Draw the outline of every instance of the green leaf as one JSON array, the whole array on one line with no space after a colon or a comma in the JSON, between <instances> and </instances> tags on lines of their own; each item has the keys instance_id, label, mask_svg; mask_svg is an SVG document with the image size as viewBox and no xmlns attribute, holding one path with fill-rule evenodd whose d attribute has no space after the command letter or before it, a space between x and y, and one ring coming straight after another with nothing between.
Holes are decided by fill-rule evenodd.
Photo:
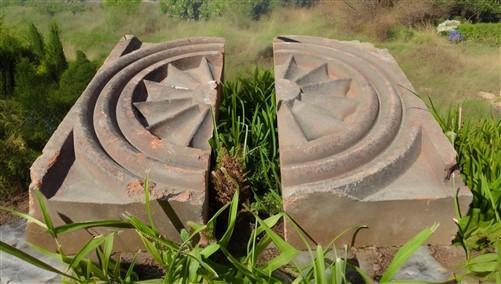
<instances>
[{"instance_id":1,"label":"green leaf","mask_svg":"<svg viewBox=\"0 0 501 284\"><path fill-rule=\"evenodd\" d=\"M35 189L33 192L37 201L38 204L46 225L47 226L47 230L53 237L57 237L57 233L54 230L54 226L51 218L46 207L45 200L45 198L39 190Z\"/></svg>"},{"instance_id":2,"label":"green leaf","mask_svg":"<svg viewBox=\"0 0 501 284\"><path fill-rule=\"evenodd\" d=\"M412 256L417 249L429 238L438 227L438 224L436 224L431 227L423 230L401 247L395 255L392 261L383 275L380 281L382 283L390 281L398 271L402 265L404 265L408 258Z\"/></svg>"},{"instance_id":3,"label":"green leaf","mask_svg":"<svg viewBox=\"0 0 501 284\"><path fill-rule=\"evenodd\" d=\"M114 237L114 233L113 233L106 235L104 239L103 250L103 256L102 260L103 272L104 273L106 277L108 273L110 260L113 249Z\"/></svg>"},{"instance_id":4,"label":"green leaf","mask_svg":"<svg viewBox=\"0 0 501 284\"><path fill-rule=\"evenodd\" d=\"M210 244L204 248L202 250L200 253L203 257L207 258L209 257L220 249L220 245L217 243L213 243L211 244Z\"/></svg>"},{"instance_id":5,"label":"green leaf","mask_svg":"<svg viewBox=\"0 0 501 284\"><path fill-rule=\"evenodd\" d=\"M88 253L95 249L102 244L105 240L104 236L101 235L99 236L94 237L87 242L74 257L72 261L69 266L71 269L75 269L80 263Z\"/></svg>"},{"instance_id":6,"label":"green leaf","mask_svg":"<svg viewBox=\"0 0 501 284\"><path fill-rule=\"evenodd\" d=\"M132 283L132 277L134 273L133 269L135 265L139 252L139 250L134 256L131 262L124 278L126 282L131 283Z\"/></svg>"},{"instance_id":7,"label":"green leaf","mask_svg":"<svg viewBox=\"0 0 501 284\"><path fill-rule=\"evenodd\" d=\"M53 272L66 277L70 278L74 280L78 280L77 279L70 275L65 273L50 265L20 250L1 241L0 242L0 251L2 251L13 256L18 258L28 263L45 270L48 271Z\"/></svg>"},{"instance_id":8,"label":"green leaf","mask_svg":"<svg viewBox=\"0 0 501 284\"><path fill-rule=\"evenodd\" d=\"M226 247L228 244L231 238L236 221L236 219L238 211L239 193L239 189L235 190L235 191L229 210L229 214L227 228L223 236L219 242L221 246ZM231 178L229 175L226 177Z\"/></svg>"},{"instance_id":9,"label":"green leaf","mask_svg":"<svg viewBox=\"0 0 501 284\"><path fill-rule=\"evenodd\" d=\"M160 251L157 248L154 243L149 241L146 237L141 234L138 234L141 239L142 240L144 245L148 252L158 263L163 265L164 264L161 255Z\"/></svg>"},{"instance_id":10,"label":"green leaf","mask_svg":"<svg viewBox=\"0 0 501 284\"><path fill-rule=\"evenodd\" d=\"M188 240L189 240L190 235L189 234L187 230L183 228L184 229L181 229L180 233L180 237L181 241L186 242Z\"/></svg>"},{"instance_id":11,"label":"green leaf","mask_svg":"<svg viewBox=\"0 0 501 284\"><path fill-rule=\"evenodd\" d=\"M316 251L316 256L314 262L315 279L315 283L323 284L327 283L325 276L325 266L324 255L322 247L318 244Z\"/></svg>"},{"instance_id":12,"label":"green leaf","mask_svg":"<svg viewBox=\"0 0 501 284\"><path fill-rule=\"evenodd\" d=\"M150 226L152 228L156 231L158 231L154 223L153 218L151 213L150 198L150 194L149 179L148 174L147 174L144 180L144 184L145 200L145 207Z\"/></svg>"},{"instance_id":13,"label":"green leaf","mask_svg":"<svg viewBox=\"0 0 501 284\"><path fill-rule=\"evenodd\" d=\"M269 228L266 223L257 216L255 216L260 226L262 226L267 236L269 236L275 245L281 253L280 255L267 262L263 269L266 272L270 273L279 268L287 264L292 261L299 252L291 245L284 240Z\"/></svg>"},{"instance_id":14,"label":"green leaf","mask_svg":"<svg viewBox=\"0 0 501 284\"><path fill-rule=\"evenodd\" d=\"M497 270L498 262L499 258L501 258L497 253L488 253L486 254L480 255L469 260L467 264L468 271L469 270L477 273L494 272Z\"/></svg>"},{"instance_id":15,"label":"green leaf","mask_svg":"<svg viewBox=\"0 0 501 284\"><path fill-rule=\"evenodd\" d=\"M161 279L150 279L148 280L136 281L133 283L140 284L162 284L163 282L163 280Z\"/></svg>"},{"instance_id":16,"label":"green leaf","mask_svg":"<svg viewBox=\"0 0 501 284\"><path fill-rule=\"evenodd\" d=\"M84 229L87 229L97 227L123 228L133 228L132 224L119 220L105 220L101 221L93 221L74 223L67 224L59 226L54 228L55 234L60 234L72 232Z\"/></svg>"},{"instance_id":17,"label":"green leaf","mask_svg":"<svg viewBox=\"0 0 501 284\"><path fill-rule=\"evenodd\" d=\"M367 274L367 273L355 265L350 266L355 269L363 279L366 284L373 284L374 282Z\"/></svg>"}]
</instances>

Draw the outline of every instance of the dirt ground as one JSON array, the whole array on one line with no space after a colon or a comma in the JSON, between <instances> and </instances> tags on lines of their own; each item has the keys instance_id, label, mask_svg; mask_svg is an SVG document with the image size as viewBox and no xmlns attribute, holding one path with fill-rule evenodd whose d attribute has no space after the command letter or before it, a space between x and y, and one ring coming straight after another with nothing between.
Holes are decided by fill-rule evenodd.
<instances>
[{"instance_id":1,"label":"dirt ground","mask_svg":"<svg viewBox=\"0 0 501 284\"><path fill-rule=\"evenodd\" d=\"M16 210L24 213L28 212L29 205L28 196L28 191L24 192L18 192L7 198L4 201L0 201L0 206L1 206ZM0 210L0 225L8 223L18 219L18 217L12 215L6 211Z\"/></svg>"}]
</instances>

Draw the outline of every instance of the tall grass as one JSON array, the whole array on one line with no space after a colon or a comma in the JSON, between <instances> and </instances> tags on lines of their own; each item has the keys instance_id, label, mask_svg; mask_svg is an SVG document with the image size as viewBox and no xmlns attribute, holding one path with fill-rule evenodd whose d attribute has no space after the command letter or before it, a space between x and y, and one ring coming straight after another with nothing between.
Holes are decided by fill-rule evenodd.
<instances>
[{"instance_id":1,"label":"tall grass","mask_svg":"<svg viewBox=\"0 0 501 284\"><path fill-rule=\"evenodd\" d=\"M59 260L67 266L67 271L62 271L27 254L1 241L0 250L19 258L32 265L61 275L65 282L78 283L281 283L285 282L300 283L349 283L347 267L351 265L347 261L347 248L343 255L336 255L334 263L327 259L327 253L336 248L329 246L325 249L319 246L309 251L313 262L302 267L295 263L295 258L299 252L276 233L271 228L287 215L281 213L262 219L251 209L254 227L248 242L246 255L240 257L232 255L228 247L229 242L235 227L239 205L239 190L236 191L231 202L219 209L206 224L190 223L189 230L183 229L178 233L182 243L175 243L160 233L149 210L149 187L147 178L144 183L145 201L145 208L148 221L141 220L134 216L126 214L119 220L92 221L54 226L45 204L44 198L38 189L34 191L44 222L22 213L11 212L37 224L53 237L58 246L56 252L50 252L38 247L38 250ZM156 279L140 280L134 269L138 253L134 256L131 262L126 264L121 262L121 257L113 253L114 240L117 233L124 227L135 231L144 244L144 251L148 253L163 270L163 277ZM390 283L397 271L421 244L432 234L436 226L422 231L400 249L384 274L381 283ZM95 235L74 255L67 255L58 238L64 234L81 230L86 230L95 227L108 227L116 230L104 235ZM198 241L206 234L212 233L209 227L213 226L219 216L225 212L229 215L225 233L219 238L213 238L207 243L202 244ZM260 257L271 243L280 252L271 259L259 262ZM369 284L373 282L359 268L354 267ZM275 273L286 268L287 273ZM12 211L1 206L0 209ZM92 257L93 252L98 259Z\"/></svg>"},{"instance_id":2,"label":"tall grass","mask_svg":"<svg viewBox=\"0 0 501 284\"><path fill-rule=\"evenodd\" d=\"M256 69L251 78L239 78L233 81L227 81L224 86L223 97L220 108L220 117L213 143L216 148L216 156L222 154L221 147L226 149L235 159L241 161L247 173L247 181L254 195L255 205L262 212L273 214L278 213L281 209L280 184L278 146L278 138L276 122L276 105L273 74L269 71Z\"/></svg>"},{"instance_id":3,"label":"tall grass","mask_svg":"<svg viewBox=\"0 0 501 284\"><path fill-rule=\"evenodd\" d=\"M468 214L456 220L458 227L458 234L455 241L462 245L466 253L467 261L467 271L490 280L501 282L500 274L501 270L501 158L501 120L493 117L480 120L465 118L460 105L451 107L445 115L440 115L430 99L429 106L438 122L458 153L458 164L463 180L473 193L473 200ZM473 250L482 252L479 256L473 257Z\"/></svg>"}]
</instances>

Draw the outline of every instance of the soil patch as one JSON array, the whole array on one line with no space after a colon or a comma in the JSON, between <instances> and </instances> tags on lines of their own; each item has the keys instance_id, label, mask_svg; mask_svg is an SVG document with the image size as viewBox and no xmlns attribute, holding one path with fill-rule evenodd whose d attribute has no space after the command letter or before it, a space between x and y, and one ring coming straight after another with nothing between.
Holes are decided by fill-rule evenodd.
<instances>
[{"instance_id":1,"label":"soil patch","mask_svg":"<svg viewBox=\"0 0 501 284\"><path fill-rule=\"evenodd\" d=\"M29 208L28 191L17 191L4 199L4 200L0 201L0 205L23 213L27 213ZM11 223L19 219L19 217L13 215L5 211L0 210L0 226L7 223Z\"/></svg>"}]
</instances>

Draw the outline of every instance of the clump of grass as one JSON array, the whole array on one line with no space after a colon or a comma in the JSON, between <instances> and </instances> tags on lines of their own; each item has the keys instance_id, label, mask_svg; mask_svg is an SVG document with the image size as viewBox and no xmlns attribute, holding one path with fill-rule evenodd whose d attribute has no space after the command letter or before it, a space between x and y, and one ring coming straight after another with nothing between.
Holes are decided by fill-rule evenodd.
<instances>
[{"instance_id":1,"label":"clump of grass","mask_svg":"<svg viewBox=\"0 0 501 284\"><path fill-rule=\"evenodd\" d=\"M251 78L242 77L232 81L227 81L224 86L223 96L220 108L218 124L211 144L215 150L216 162L216 173L214 177L217 185L224 181L224 174L218 173L221 164L233 164L232 168L237 169L238 173L231 175L241 186L245 184L244 188L249 187L253 194L255 205L261 212L272 215L281 211L279 164L276 118L276 105L274 87L274 78L272 72L265 70L255 70Z\"/></svg>"},{"instance_id":2,"label":"clump of grass","mask_svg":"<svg viewBox=\"0 0 501 284\"><path fill-rule=\"evenodd\" d=\"M76 283L281 283L285 282L302 283L349 283L347 268L352 265L347 260L347 247L343 256L335 253L336 261L328 261L327 253L335 248L332 244L324 248L320 246L309 250L312 261L305 266L298 266L294 260L299 252L276 233L271 228L287 215L280 213L262 220L255 211L249 208L253 218L253 229L247 245L246 253L242 256L233 256L228 247L235 229L239 205L239 190L235 192L231 201L218 210L206 224L198 224L190 223L190 229L182 229L179 233L181 243L175 243L159 232L150 210L149 183L147 177L144 183L146 221L125 213L121 220L92 221L55 226L50 215L41 192L35 189L34 194L42 214L43 222L28 215L0 207L3 210L7 210L36 224L53 237L57 245L56 253L37 248L42 252L58 259L68 267L67 271L62 271L23 252L5 243L0 241L0 251L8 253L42 269L61 275L65 282ZM124 228L133 229L144 244L144 250L164 272L161 278L144 280L140 279L134 269L139 251L128 265L122 265L120 258L113 254L115 237L119 230ZM425 229L401 248L383 276L385 283L390 282L398 270L420 245L432 234L436 227ZM96 227L109 227L112 232L102 235L94 235L75 255L69 255L64 252L64 245L60 243L58 238L64 234L88 229ZM228 215L225 232L220 238L213 238L206 242L198 242L207 233L217 220L227 209ZM263 262L258 261L265 250L271 243L277 249L278 255ZM369 284L373 282L358 267L354 267ZM277 274L276 271L287 268L285 273ZM93 252L97 257L97 261L90 256Z\"/></svg>"},{"instance_id":3,"label":"clump of grass","mask_svg":"<svg viewBox=\"0 0 501 284\"><path fill-rule=\"evenodd\" d=\"M464 119L461 105L452 107L445 115L440 115L430 99L430 107L432 112L458 153L458 164L463 180L473 193L473 201L467 216L457 216L458 233L455 242L460 244L465 250L467 261L466 265L467 273L482 277L489 281L493 280L500 281L499 263L501 263L501 256L500 252L501 242L501 120L491 117L478 120L472 119ZM472 251L480 251L480 256L473 257Z\"/></svg>"}]
</instances>

